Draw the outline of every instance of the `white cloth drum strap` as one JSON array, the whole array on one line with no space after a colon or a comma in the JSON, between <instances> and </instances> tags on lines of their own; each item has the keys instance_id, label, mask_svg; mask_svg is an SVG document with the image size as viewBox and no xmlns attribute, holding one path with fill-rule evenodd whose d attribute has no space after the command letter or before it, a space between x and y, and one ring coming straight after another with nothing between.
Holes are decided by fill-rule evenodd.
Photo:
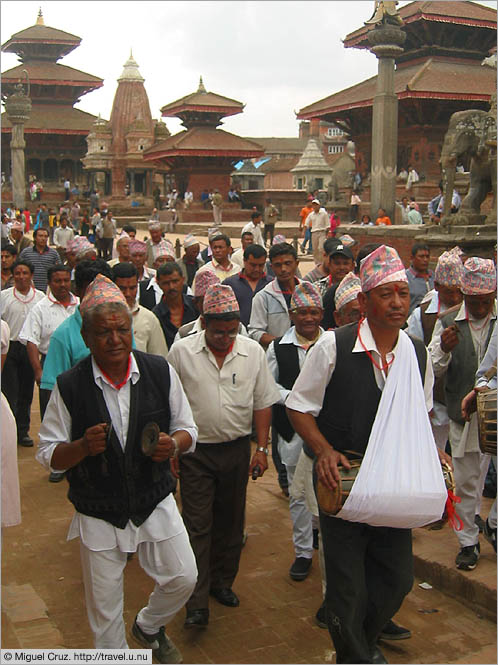
<instances>
[{"instance_id":1,"label":"white cloth drum strap","mask_svg":"<svg viewBox=\"0 0 498 665\"><path fill-rule=\"evenodd\" d=\"M447 492L427 411L417 358L413 344L404 332L400 331L395 357L386 381L361 467L350 493L337 517L347 520L367 523L373 526L384 526L396 528L416 528L440 519L444 510Z\"/></svg>"}]
</instances>

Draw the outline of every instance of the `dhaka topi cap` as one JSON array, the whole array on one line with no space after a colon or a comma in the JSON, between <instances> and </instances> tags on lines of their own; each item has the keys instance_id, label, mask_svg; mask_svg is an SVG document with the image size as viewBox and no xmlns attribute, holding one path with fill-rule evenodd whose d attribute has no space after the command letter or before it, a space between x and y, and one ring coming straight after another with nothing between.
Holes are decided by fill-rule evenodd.
<instances>
[{"instance_id":1,"label":"dhaka topi cap","mask_svg":"<svg viewBox=\"0 0 498 665\"><path fill-rule=\"evenodd\" d=\"M397 252L394 248L384 245L382 245L372 252L363 259L360 264L360 279L363 292L367 292L379 286L394 282L408 282L404 266Z\"/></svg>"},{"instance_id":2,"label":"dhaka topi cap","mask_svg":"<svg viewBox=\"0 0 498 665\"><path fill-rule=\"evenodd\" d=\"M497 285L496 268L494 262L490 259L484 259L476 257L470 257L465 262L463 268L463 274L461 290L464 295L480 295L492 293L496 290Z\"/></svg>"},{"instance_id":3,"label":"dhaka topi cap","mask_svg":"<svg viewBox=\"0 0 498 665\"><path fill-rule=\"evenodd\" d=\"M160 222L156 220L149 220L148 225L148 229L151 230L162 230L162 226Z\"/></svg>"},{"instance_id":4,"label":"dhaka topi cap","mask_svg":"<svg viewBox=\"0 0 498 665\"><path fill-rule=\"evenodd\" d=\"M459 257L462 257L465 253L458 245L449 250L449 253L454 254Z\"/></svg>"},{"instance_id":5,"label":"dhaka topi cap","mask_svg":"<svg viewBox=\"0 0 498 665\"><path fill-rule=\"evenodd\" d=\"M87 245L90 245L90 247L93 247L85 236L78 235L72 238L67 244L66 248L66 252L68 252L76 254L83 248Z\"/></svg>"},{"instance_id":6,"label":"dhaka topi cap","mask_svg":"<svg viewBox=\"0 0 498 665\"><path fill-rule=\"evenodd\" d=\"M193 292L194 290L194 297L200 297L205 296L207 289L211 286L215 284L219 284L220 280L216 274L216 273L211 270L207 269L197 273L195 277Z\"/></svg>"},{"instance_id":7,"label":"dhaka topi cap","mask_svg":"<svg viewBox=\"0 0 498 665\"><path fill-rule=\"evenodd\" d=\"M129 241L129 251L131 255L143 254L147 254L147 247L146 243L136 238Z\"/></svg>"},{"instance_id":8,"label":"dhaka topi cap","mask_svg":"<svg viewBox=\"0 0 498 665\"><path fill-rule=\"evenodd\" d=\"M316 307L323 309L322 298L319 290L313 283L305 281L301 281L295 288L291 297L290 306L291 311L301 308Z\"/></svg>"},{"instance_id":9,"label":"dhaka topi cap","mask_svg":"<svg viewBox=\"0 0 498 665\"><path fill-rule=\"evenodd\" d=\"M185 249L194 245L199 244L198 240L197 240L193 234L189 234L185 236L183 245Z\"/></svg>"},{"instance_id":10,"label":"dhaka topi cap","mask_svg":"<svg viewBox=\"0 0 498 665\"><path fill-rule=\"evenodd\" d=\"M240 312L239 305L233 290L229 285L215 284L208 287L204 297L203 308L203 315L215 314L238 313Z\"/></svg>"},{"instance_id":11,"label":"dhaka topi cap","mask_svg":"<svg viewBox=\"0 0 498 665\"><path fill-rule=\"evenodd\" d=\"M23 231L24 229L23 224L20 222L16 221L11 224L11 230L18 230Z\"/></svg>"},{"instance_id":12,"label":"dhaka topi cap","mask_svg":"<svg viewBox=\"0 0 498 665\"><path fill-rule=\"evenodd\" d=\"M79 260L83 259L90 251L95 253L95 258L97 253L95 247L95 246L88 241L86 241L79 246L75 252L75 259Z\"/></svg>"},{"instance_id":13,"label":"dhaka topi cap","mask_svg":"<svg viewBox=\"0 0 498 665\"><path fill-rule=\"evenodd\" d=\"M152 246L153 261L155 261L159 258L164 257L171 257L174 261L176 257L173 246L171 242L167 240L161 240L160 242Z\"/></svg>"},{"instance_id":14,"label":"dhaka topi cap","mask_svg":"<svg viewBox=\"0 0 498 665\"><path fill-rule=\"evenodd\" d=\"M272 243L272 245L283 243L287 243L286 238L283 234L278 234L274 236Z\"/></svg>"},{"instance_id":15,"label":"dhaka topi cap","mask_svg":"<svg viewBox=\"0 0 498 665\"><path fill-rule=\"evenodd\" d=\"M338 286L334 297L336 310L340 310L343 306L356 299L361 290L361 282L359 277L352 272L349 272L341 281Z\"/></svg>"},{"instance_id":16,"label":"dhaka topi cap","mask_svg":"<svg viewBox=\"0 0 498 665\"><path fill-rule=\"evenodd\" d=\"M212 228L208 228L208 239L210 242L213 238L222 233L219 228L215 227L210 227Z\"/></svg>"},{"instance_id":17,"label":"dhaka topi cap","mask_svg":"<svg viewBox=\"0 0 498 665\"><path fill-rule=\"evenodd\" d=\"M441 285L448 287L461 287L464 270L462 262L458 253L451 251L446 251L439 257L435 271L434 281Z\"/></svg>"},{"instance_id":18,"label":"dhaka topi cap","mask_svg":"<svg viewBox=\"0 0 498 665\"><path fill-rule=\"evenodd\" d=\"M83 316L90 308L100 305L112 303L122 303L128 309L126 299L118 287L106 276L98 274L88 287L80 304L80 311Z\"/></svg>"},{"instance_id":19,"label":"dhaka topi cap","mask_svg":"<svg viewBox=\"0 0 498 665\"><path fill-rule=\"evenodd\" d=\"M346 247L349 248L355 245L357 241L349 235L347 234L346 234L339 237L339 241Z\"/></svg>"},{"instance_id":20,"label":"dhaka topi cap","mask_svg":"<svg viewBox=\"0 0 498 665\"><path fill-rule=\"evenodd\" d=\"M130 238L129 234L125 231L123 230L120 235L116 242L116 246L124 240Z\"/></svg>"}]
</instances>

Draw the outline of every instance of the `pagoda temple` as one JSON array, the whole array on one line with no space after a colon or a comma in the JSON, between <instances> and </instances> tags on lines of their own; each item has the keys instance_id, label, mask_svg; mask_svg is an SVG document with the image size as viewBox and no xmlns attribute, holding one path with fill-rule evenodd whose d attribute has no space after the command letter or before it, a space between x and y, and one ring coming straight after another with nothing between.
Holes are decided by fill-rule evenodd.
<instances>
[{"instance_id":1,"label":"pagoda temple","mask_svg":"<svg viewBox=\"0 0 498 665\"><path fill-rule=\"evenodd\" d=\"M496 90L496 71L480 65L496 42L496 10L471 2L451 0L445 1L415 1L400 8L398 12L404 23L402 27L407 35L403 53L396 58L396 69L394 75L394 89L398 98L398 169L411 165L427 180L438 181L440 177L439 157L450 116L455 112L471 108L488 110L491 96ZM370 171L372 135L372 113L377 77L375 76L351 87L331 95L300 110L297 117L304 120L325 120L334 123L350 135L356 146L356 167L363 175ZM369 49L368 33L374 26L365 25L344 38L345 48Z\"/></svg>"},{"instance_id":2,"label":"pagoda temple","mask_svg":"<svg viewBox=\"0 0 498 665\"><path fill-rule=\"evenodd\" d=\"M85 140L96 117L73 107L82 96L103 86L102 79L57 62L80 45L82 38L45 25L40 9L36 24L13 35L0 49L4 52L17 54L21 64L1 74L3 100L12 93L16 84L25 77L23 70L28 72L32 108L30 117L24 126L26 167L26 174L41 180L45 187L58 185L67 178L73 183L83 184L86 178L83 174L81 159L87 153ZM12 128L6 113L2 113L2 141L1 148L2 170L8 178L11 170L10 139Z\"/></svg>"},{"instance_id":3,"label":"pagoda temple","mask_svg":"<svg viewBox=\"0 0 498 665\"><path fill-rule=\"evenodd\" d=\"M230 187L230 176L235 164L242 159L262 157L264 153L262 147L254 142L219 129L223 117L241 113L244 107L242 103L205 90L201 76L197 91L167 105L161 109L162 116L181 118L185 130L158 143L144 152L144 160L155 160L167 165L174 176L177 188L181 193L187 189L191 190L197 200L204 189L218 189L225 198Z\"/></svg>"},{"instance_id":4,"label":"pagoda temple","mask_svg":"<svg viewBox=\"0 0 498 665\"><path fill-rule=\"evenodd\" d=\"M155 180L159 174L160 183L164 186L163 178L168 170L167 167L157 168L154 162L144 162L145 151L157 142L161 141L171 134L164 123L152 119L148 97L144 85L144 79L141 75L136 62L131 52L130 57L124 65L123 71L118 81L118 85L113 102L110 121L100 118L96 119L87 138L88 150L83 160L85 170L90 173L90 186L114 198L124 198L125 190L132 196L139 195L151 197Z\"/></svg>"}]
</instances>

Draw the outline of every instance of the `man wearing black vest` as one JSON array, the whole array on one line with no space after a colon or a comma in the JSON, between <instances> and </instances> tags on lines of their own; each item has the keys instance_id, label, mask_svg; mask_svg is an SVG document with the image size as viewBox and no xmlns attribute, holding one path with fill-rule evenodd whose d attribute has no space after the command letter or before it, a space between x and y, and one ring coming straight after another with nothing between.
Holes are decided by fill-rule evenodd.
<instances>
[{"instance_id":1,"label":"man wearing black vest","mask_svg":"<svg viewBox=\"0 0 498 665\"><path fill-rule=\"evenodd\" d=\"M475 569L480 555L479 528L475 523L482 491L481 476L489 465L489 456L482 454L479 449L476 413L467 424L461 412L461 401L474 386L476 372L486 352L496 321L496 268L492 260L472 257L465 262L461 284L464 301L458 310L450 311L437 322L429 348L435 375L445 377L444 392L449 418L449 438L453 459L456 494L461 500L457 510L464 527L456 533L460 547L456 560L456 568L469 571Z\"/></svg>"},{"instance_id":2,"label":"man wearing black vest","mask_svg":"<svg viewBox=\"0 0 498 665\"><path fill-rule=\"evenodd\" d=\"M89 355L71 369L58 376L41 428L37 459L49 470L65 471L69 484L68 497L77 510L69 530L68 539L79 537L88 618L95 640L95 649L127 649L123 610L123 575L128 553L137 551L140 565L156 583L147 603L136 616L131 632L134 639L144 648L150 648L159 663L181 663L181 654L164 632L164 624L173 618L189 597L196 583L196 564L186 531L172 494L175 482L170 470L170 461L194 448L197 434L191 411L177 375L164 358L132 350L131 317L123 295L107 277L98 275L88 288L80 306L82 321L81 334L90 351ZM156 437L142 436L143 429L154 424Z\"/></svg>"},{"instance_id":3,"label":"man wearing black vest","mask_svg":"<svg viewBox=\"0 0 498 665\"><path fill-rule=\"evenodd\" d=\"M285 411L285 401L295 382L309 350L319 338L324 330L319 326L323 313L320 293L314 284L302 281L295 289L291 298L289 311L292 327L281 337L271 342L267 352L268 364L277 384L281 398L277 404L273 405L273 414L272 425L278 433L278 445L280 456L286 468L288 481L291 486L303 442L300 436L294 431ZM289 508L293 526L293 540L295 552L295 559L289 571L290 577L297 581L305 580L311 570L313 547L312 516L306 505L305 497L295 498L290 494Z\"/></svg>"},{"instance_id":4,"label":"man wearing black vest","mask_svg":"<svg viewBox=\"0 0 498 665\"><path fill-rule=\"evenodd\" d=\"M305 441L304 451L315 458L315 475L330 491L335 488L339 479L339 465L349 468L346 452L365 453L389 369L399 352L401 329L408 315L410 296L404 266L393 248L381 246L362 261L360 273L362 292L357 296L366 319L323 334L307 358L286 404L292 425ZM336 663L387 663L376 644L378 637L386 623L399 609L413 582L411 535L410 529L371 526L364 523L327 516L320 511L320 525L325 557L327 584L325 603L328 628L337 652ZM416 353L427 411L431 410L433 375L425 347L421 341L412 339L413 347L402 346L411 354ZM409 390L403 385L404 374L400 375L396 390Z\"/></svg>"}]
</instances>

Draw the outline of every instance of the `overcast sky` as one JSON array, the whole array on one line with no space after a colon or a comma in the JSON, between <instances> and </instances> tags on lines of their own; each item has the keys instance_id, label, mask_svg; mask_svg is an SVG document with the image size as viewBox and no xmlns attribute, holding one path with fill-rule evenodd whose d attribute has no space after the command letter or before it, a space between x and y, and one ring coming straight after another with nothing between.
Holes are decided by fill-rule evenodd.
<instances>
[{"instance_id":1,"label":"overcast sky","mask_svg":"<svg viewBox=\"0 0 498 665\"><path fill-rule=\"evenodd\" d=\"M222 128L243 136L298 136L298 125L294 111L376 74L378 61L370 52L344 48L341 40L371 16L374 4L372 0L284 1L206 1L197 2L155 1L41 2L1 0L1 44L13 34L35 24L40 3L46 25L77 35L82 39L81 45L59 62L104 79L104 88L86 94L76 107L93 114L109 118L117 83L131 48L145 82L153 118L160 118L160 107L196 90L201 74L207 90L238 100L246 105L244 112L225 121ZM1 70L5 71L19 64L14 54L2 54ZM181 129L180 121L167 118L165 123L173 134ZM481 2L488 6L496 7L496 2Z\"/></svg>"}]
</instances>

